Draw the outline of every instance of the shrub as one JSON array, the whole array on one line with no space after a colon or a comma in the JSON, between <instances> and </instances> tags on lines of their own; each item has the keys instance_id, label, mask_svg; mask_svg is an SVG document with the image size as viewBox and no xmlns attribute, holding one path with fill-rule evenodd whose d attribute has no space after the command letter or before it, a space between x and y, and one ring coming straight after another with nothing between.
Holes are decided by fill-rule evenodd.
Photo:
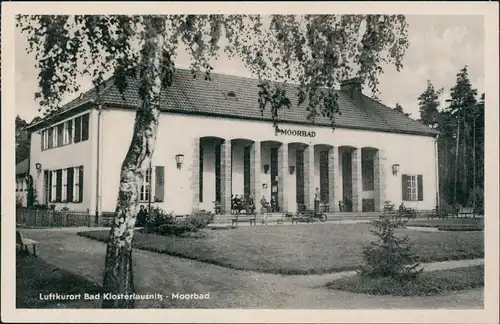
<instances>
[{"instance_id":1,"label":"shrub","mask_svg":"<svg viewBox=\"0 0 500 324\"><path fill-rule=\"evenodd\" d=\"M160 226L159 226L155 232L158 234L163 235L171 235L180 236L186 233L188 233L193 232L197 230L193 225L188 223L183 222L181 223L164 224Z\"/></svg>"},{"instance_id":2,"label":"shrub","mask_svg":"<svg viewBox=\"0 0 500 324\"><path fill-rule=\"evenodd\" d=\"M422 271L422 269L418 269L419 265L416 261L416 257L411 250L411 245L408 236L400 237L396 236L395 231L397 228L404 227L406 222L399 220L391 220L390 218L382 216L379 220L372 221L373 229L369 231L380 239L377 241L371 242L362 248L362 252L365 264L358 269L358 274L364 277L376 278L385 277L389 277L398 280L408 280L415 279Z\"/></svg>"},{"instance_id":3,"label":"shrub","mask_svg":"<svg viewBox=\"0 0 500 324\"><path fill-rule=\"evenodd\" d=\"M156 230L163 225L176 223L175 222L174 216L170 213L165 212L164 210L156 206L152 206L147 216L144 226L144 231L153 233L158 231Z\"/></svg>"},{"instance_id":4,"label":"shrub","mask_svg":"<svg viewBox=\"0 0 500 324\"><path fill-rule=\"evenodd\" d=\"M206 228L209 223L212 222L213 218L213 214L209 212L203 211L199 211L199 212L193 215L188 216L184 221L187 224L197 229L201 229Z\"/></svg>"}]
</instances>

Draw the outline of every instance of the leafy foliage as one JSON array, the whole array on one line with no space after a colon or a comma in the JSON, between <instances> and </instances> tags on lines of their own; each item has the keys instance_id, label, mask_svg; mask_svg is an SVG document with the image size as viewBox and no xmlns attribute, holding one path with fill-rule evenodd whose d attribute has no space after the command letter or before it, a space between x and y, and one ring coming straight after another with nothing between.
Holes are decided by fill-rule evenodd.
<instances>
[{"instance_id":1,"label":"leafy foliage","mask_svg":"<svg viewBox=\"0 0 500 324\"><path fill-rule=\"evenodd\" d=\"M414 280L423 270L419 269L419 265L416 261L416 256L413 254L408 236L400 237L395 234L396 229L405 226L405 222L397 219L394 220L388 217L381 217L380 219L372 221L373 229L369 231L380 239L370 243L363 247L362 251L365 263L357 272L363 277L368 277L372 278L387 277L397 280Z\"/></svg>"},{"instance_id":2,"label":"leafy foliage","mask_svg":"<svg viewBox=\"0 0 500 324\"><path fill-rule=\"evenodd\" d=\"M35 95L45 113L58 109L63 94L80 91L76 75L91 75L96 86L103 85L104 75L115 75L114 81L122 91L126 88L127 78L140 76L146 68L138 68L138 63L148 45L145 39L148 27L164 31L166 38L161 72L164 86L169 86L178 49L181 45L187 48L191 59L191 67L194 78L201 69L206 73L206 78L210 79L211 59L217 59L222 50L230 57L240 57L251 72L261 80L259 92L259 103L262 110L269 106L273 117L277 117L278 110L289 106L290 98L281 85L270 81L291 82L299 85L298 98L299 104L307 102L308 115L312 121L317 114L328 116L334 123L334 115L339 112L336 95L332 91L339 82L356 76L369 86L372 91L377 92L378 78L386 64L394 64L398 70L402 68L402 60L408 46L406 18L401 15L273 15L269 16L249 15L166 15L154 16L156 22L150 25L146 16L102 15L75 16L23 15L17 17L18 26L28 36L29 50L36 55L40 89ZM220 43L223 37L226 42L222 48ZM141 97L145 95L143 86Z\"/></svg>"}]
</instances>

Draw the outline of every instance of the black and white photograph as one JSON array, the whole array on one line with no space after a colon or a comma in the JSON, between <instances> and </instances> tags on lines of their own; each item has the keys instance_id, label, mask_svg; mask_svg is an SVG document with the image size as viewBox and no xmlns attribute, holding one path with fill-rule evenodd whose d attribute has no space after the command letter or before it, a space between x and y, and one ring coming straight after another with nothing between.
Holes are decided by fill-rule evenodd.
<instances>
[{"instance_id":1,"label":"black and white photograph","mask_svg":"<svg viewBox=\"0 0 500 324\"><path fill-rule=\"evenodd\" d=\"M88 310L142 310L148 317L124 312L105 320L136 321L218 322L283 321L356 321L356 312L338 318L335 312L411 310L438 316L440 321L495 323L498 308L498 4L489 2L449 3L378 4L371 2L279 3L189 3L89 2L45 3L41 2L2 4L2 318L14 321L45 309L62 321L102 321L101 313L84 313ZM403 312L394 320L414 323L420 320ZM232 310L231 316L204 315L204 311ZM169 317L172 310L185 311L188 317ZM295 315L277 315L285 310L304 311ZM366 315L362 322L378 320Z\"/></svg>"}]
</instances>

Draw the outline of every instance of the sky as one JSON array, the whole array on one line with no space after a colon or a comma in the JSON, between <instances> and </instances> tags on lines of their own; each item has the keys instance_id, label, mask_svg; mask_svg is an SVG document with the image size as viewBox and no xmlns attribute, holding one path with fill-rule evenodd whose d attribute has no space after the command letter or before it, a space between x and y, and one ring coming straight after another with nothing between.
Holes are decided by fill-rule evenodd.
<instances>
[{"instance_id":1,"label":"sky","mask_svg":"<svg viewBox=\"0 0 500 324\"><path fill-rule=\"evenodd\" d=\"M445 100L449 98L449 91L456 81L456 75L464 66L468 66L469 77L473 87L477 88L479 94L484 92L485 75L484 66L484 20L483 16L461 15L448 16L442 15L429 15L421 16L407 15L409 47L403 61L403 69L399 72L392 66L385 66L384 74L379 77L379 100L390 107L394 107L398 102L413 119L419 118L417 97L425 90L427 79L431 81L436 88L445 88L441 99L441 108L445 105ZM24 35L16 28L15 37L15 53L16 113L28 121L39 115L37 103L34 99L34 93L38 90L37 71L35 67L35 60L34 55L26 52L27 42ZM218 73L245 76L249 76L248 71L238 59L229 60L224 58L213 63L214 72ZM187 67L189 62L187 55L180 54L176 62L177 67ZM90 79L81 79L82 89L88 89L90 85ZM69 100L79 94L70 94L64 99ZM363 91L369 96L369 91Z\"/></svg>"}]
</instances>

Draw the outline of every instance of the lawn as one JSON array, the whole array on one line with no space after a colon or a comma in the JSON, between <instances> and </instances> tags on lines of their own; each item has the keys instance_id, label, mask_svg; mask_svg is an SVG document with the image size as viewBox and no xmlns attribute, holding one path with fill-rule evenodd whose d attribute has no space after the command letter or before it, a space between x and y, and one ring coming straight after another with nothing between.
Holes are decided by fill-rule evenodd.
<instances>
[{"instance_id":1,"label":"lawn","mask_svg":"<svg viewBox=\"0 0 500 324\"><path fill-rule=\"evenodd\" d=\"M427 272L423 272L417 280L409 282L400 282L391 278L370 279L357 276L352 276L339 279L327 284L327 288L357 293L361 293L373 295L414 296L421 296L440 295L455 291L484 287L484 265L477 266L467 267L445 270Z\"/></svg>"},{"instance_id":2,"label":"lawn","mask_svg":"<svg viewBox=\"0 0 500 324\"><path fill-rule=\"evenodd\" d=\"M100 289L98 286L88 281L83 278L52 266L48 264L40 258L31 256L18 255L16 258L16 308L96 308L101 307L96 302L82 300L72 301L41 300L39 296L52 293L69 294L98 293Z\"/></svg>"},{"instance_id":3,"label":"lawn","mask_svg":"<svg viewBox=\"0 0 500 324\"><path fill-rule=\"evenodd\" d=\"M284 274L319 274L356 269L362 262L361 247L376 238L369 232L370 224L327 224L288 226L261 226L241 227L231 230L204 230L204 238L162 236L135 232L133 244L135 248L153 251L215 264L235 269ZM483 232L439 232L433 233L404 230L399 230L397 234L409 234L420 262L425 262L480 258L484 256ZM102 241L107 241L109 230L80 232L78 235Z\"/></svg>"}]
</instances>

